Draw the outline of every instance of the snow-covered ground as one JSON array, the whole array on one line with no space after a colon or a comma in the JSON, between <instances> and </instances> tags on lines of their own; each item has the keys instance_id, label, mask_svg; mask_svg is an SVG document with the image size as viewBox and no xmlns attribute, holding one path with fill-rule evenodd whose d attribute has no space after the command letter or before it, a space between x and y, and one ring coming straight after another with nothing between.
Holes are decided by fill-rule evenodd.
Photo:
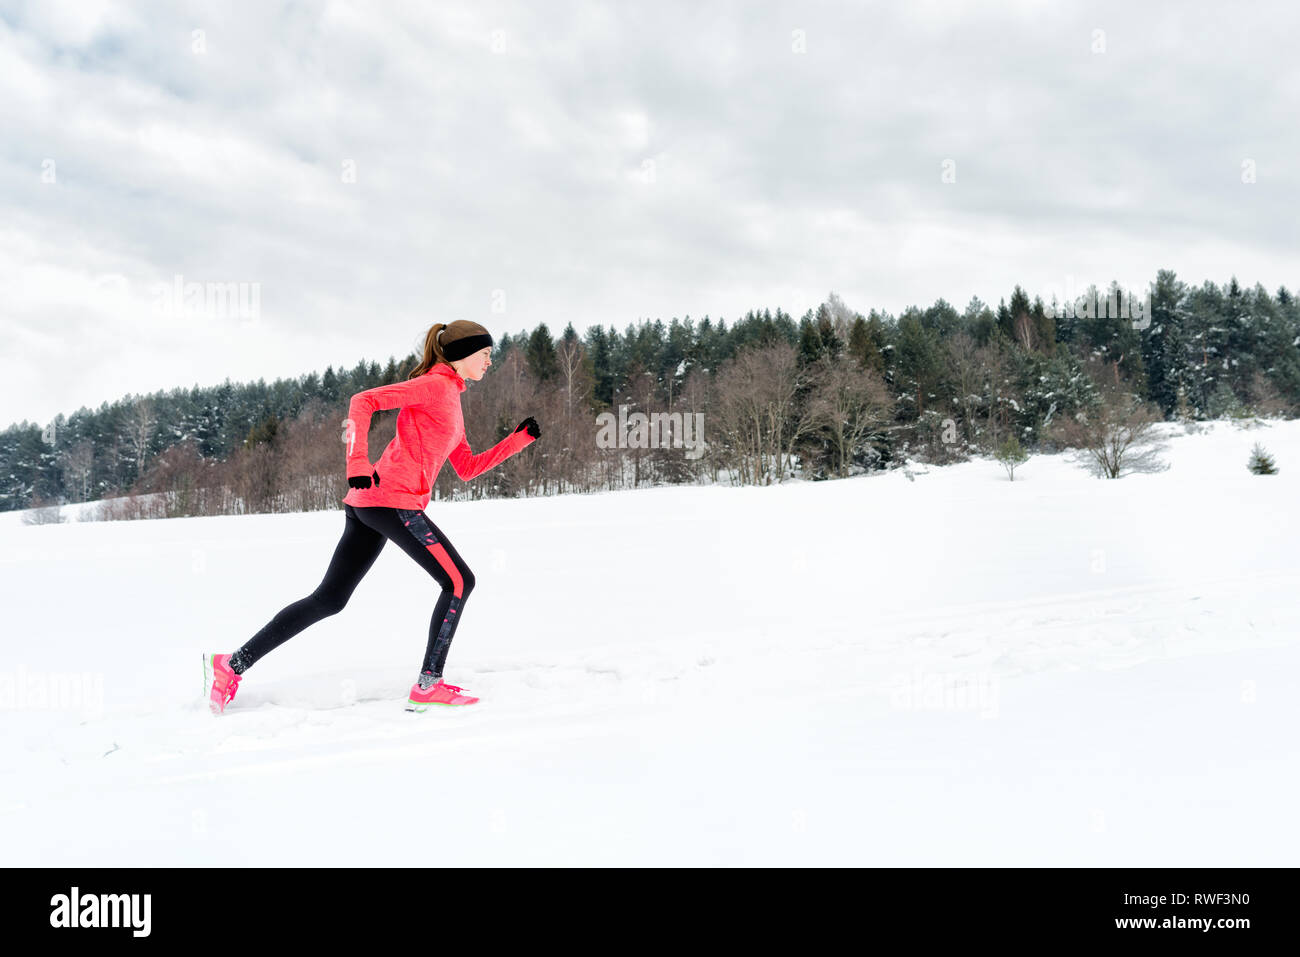
<instances>
[{"instance_id":1,"label":"snow-covered ground","mask_svg":"<svg viewBox=\"0 0 1300 957\"><path fill-rule=\"evenodd\" d=\"M462 865L1289 865L1300 862L1295 812L1300 703L1300 421L1244 429L1228 423L1171 439L1169 472L1098 481L1061 456L1034 456L1011 481L989 460L842 481L759 488L688 487L542 499L431 505L429 512L475 570L478 582L448 661L448 679L483 697L474 707L409 715L402 706L421 659L437 586L390 544L344 611L301 634L250 669L229 712L215 719L201 700L201 651L230 651L320 580L343 525L342 512L30 526L0 515L0 569L4 606L0 695L0 844L7 865L411 864L433 840L442 859ZM1255 440L1275 454L1281 474L1254 477L1244 467Z\"/></svg>"}]
</instances>

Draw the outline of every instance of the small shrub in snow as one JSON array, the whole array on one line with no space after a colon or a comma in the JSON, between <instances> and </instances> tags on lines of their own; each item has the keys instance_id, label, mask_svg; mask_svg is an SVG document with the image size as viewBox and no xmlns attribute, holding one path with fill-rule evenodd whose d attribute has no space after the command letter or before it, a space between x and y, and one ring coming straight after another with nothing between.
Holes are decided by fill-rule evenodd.
<instances>
[{"instance_id":1,"label":"small shrub in snow","mask_svg":"<svg viewBox=\"0 0 1300 957\"><path fill-rule=\"evenodd\" d=\"M1270 475L1278 472L1273 459L1259 443L1254 444L1248 468L1252 473L1259 475Z\"/></svg>"},{"instance_id":2,"label":"small shrub in snow","mask_svg":"<svg viewBox=\"0 0 1300 957\"><path fill-rule=\"evenodd\" d=\"M22 523L26 525L38 525L64 523L65 519L60 506L39 498L34 504L34 507L24 512L22 516Z\"/></svg>"},{"instance_id":3,"label":"small shrub in snow","mask_svg":"<svg viewBox=\"0 0 1300 957\"><path fill-rule=\"evenodd\" d=\"M1007 438L995 452L995 457L1005 468L1010 480L1014 482L1014 469L1028 460L1028 454L1021 446L1017 437L1013 435Z\"/></svg>"}]
</instances>

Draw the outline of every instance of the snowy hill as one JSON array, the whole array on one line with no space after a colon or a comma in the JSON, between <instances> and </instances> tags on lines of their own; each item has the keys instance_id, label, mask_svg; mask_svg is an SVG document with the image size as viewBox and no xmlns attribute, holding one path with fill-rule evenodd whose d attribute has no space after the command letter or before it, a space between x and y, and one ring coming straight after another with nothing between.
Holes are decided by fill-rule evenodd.
<instances>
[{"instance_id":1,"label":"snowy hill","mask_svg":"<svg viewBox=\"0 0 1300 957\"><path fill-rule=\"evenodd\" d=\"M993 461L771 488L686 487L540 499L430 505L429 512L475 571L478 581L448 661L448 679L483 697L474 707L411 715L402 706L420 661L437 585L390 544L344 611L289 641L250 670L229 713L214 719L200 700L201 651L230 651L320 581L344 522L340 512L34 526L0 515L5 616L0 694L0 836L10 865L404 864L431 828L442 855L471 864L1293 865L1300 847L1291 809L1299 780L1295 726L1300 695L1299 421L1246 429L1224 422L1191 436L1170 425L1169 471L1098 481L1062 456L1033 456L1011 483ZM1256 440L1273 452L1281 474L1255 477L1244 466Z\"/></svg>"}]
</instances>

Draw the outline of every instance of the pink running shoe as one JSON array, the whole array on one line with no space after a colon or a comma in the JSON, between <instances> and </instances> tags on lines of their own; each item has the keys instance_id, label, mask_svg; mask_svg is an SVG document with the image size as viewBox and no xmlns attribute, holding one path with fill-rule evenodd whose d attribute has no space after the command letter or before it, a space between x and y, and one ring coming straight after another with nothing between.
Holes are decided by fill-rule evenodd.
<instances>
[{"instance_id":1,"label":"pink running shoe","mask_svg":"<svg viewBox=\"0 0 1300 957\"><path fill-rule=\"evenodd\" d=\"M211 712L215 715L220 715L235 696L241 677L230 669L228 663L231 656L227 654L203 654L205 692L208 698Z\"/></svg>"},{"instance_id":2,"label":"pink running shoe","mask_svg":"<svg viewBox=\"0 0 1300 957\"><path fill-rule=\"evenodd\" d=\"M464 689L446 683L440 679L431 683L432 675L426 673L413 685L408 698L406 711L425 712L430 705L468 705L478 702L478 698L464 693Z\"/></svg>"}]
</instances>

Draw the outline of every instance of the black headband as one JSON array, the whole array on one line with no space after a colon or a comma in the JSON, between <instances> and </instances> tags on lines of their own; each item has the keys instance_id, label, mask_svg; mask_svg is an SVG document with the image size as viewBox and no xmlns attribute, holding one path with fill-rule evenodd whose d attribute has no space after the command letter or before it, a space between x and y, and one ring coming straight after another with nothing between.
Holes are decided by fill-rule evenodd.
<instances>
[{"instance_id":1,"label":"black headband","mask_svg":"<svg viewBox=\"0 0 1300 957\"><path fill-rule=\"evenodd\" d=\"M466 357L484 348L489 348L494 344L490 334L484 333L463 337L441 347L443 356L449 361L455 361Z\"/></svg>"}]
</instances>

